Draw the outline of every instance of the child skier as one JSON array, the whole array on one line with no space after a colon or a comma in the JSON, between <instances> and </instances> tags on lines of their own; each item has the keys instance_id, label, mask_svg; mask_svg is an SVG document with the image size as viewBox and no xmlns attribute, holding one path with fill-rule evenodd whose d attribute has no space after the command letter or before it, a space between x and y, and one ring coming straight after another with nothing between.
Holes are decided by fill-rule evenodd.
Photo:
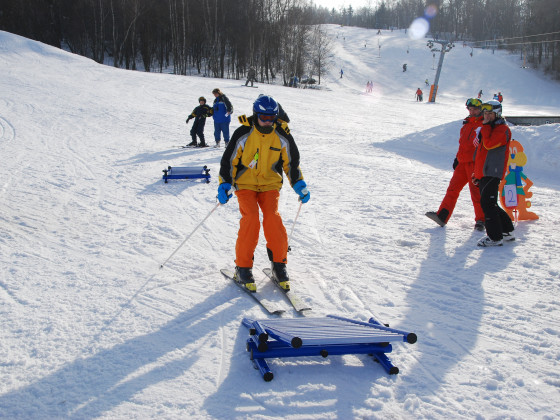
<instances>
[{"instance_id":1,"label":"child skier","mask_svg":"<svg viewBox=\"0 0 560 420\"><path fill-rule=\"evenodd\" d=\"M192 138L192 142L186 145L189 147L205 147L207 146L205 142L204 133L205 122L207 117L212 115L212 108L206 104L206 99L203 97L199 97L199 103L200 105L195 108L186 120L186 124L188 124L190 120L194 118L195 120L191 129L190 134ZM201 144L197 145L197 134L200 139L200 143Z\"/></svg>"}]
</instances>

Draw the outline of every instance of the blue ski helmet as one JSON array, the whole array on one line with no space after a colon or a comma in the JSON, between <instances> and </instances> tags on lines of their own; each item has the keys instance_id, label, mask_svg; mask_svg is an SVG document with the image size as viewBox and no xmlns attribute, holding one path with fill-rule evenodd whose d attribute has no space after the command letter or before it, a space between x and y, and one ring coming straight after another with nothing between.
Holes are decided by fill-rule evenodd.
<instances>
[{"instance_id":1,"label":"blue ski helmet","mask_svg":"<svg viewBox=\"0 0 560 420\"><path fill-rule=\"evenodd\" d=\"M253 105L253 112L258 115L272 115L277 116L279 111L279 107L277 102L270 96L261 94L255 101Z\"/></svg>"}]
</instances>

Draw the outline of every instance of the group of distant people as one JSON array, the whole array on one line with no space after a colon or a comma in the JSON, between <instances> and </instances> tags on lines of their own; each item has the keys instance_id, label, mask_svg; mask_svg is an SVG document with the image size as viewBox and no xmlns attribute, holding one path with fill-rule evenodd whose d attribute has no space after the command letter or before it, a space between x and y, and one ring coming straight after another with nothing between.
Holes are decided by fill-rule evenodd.
<instances>
[{"instance_id":1,"label":"group of distant people","mask_svg":"<svg viewBox=\"0 0 560 420\"><path fill-rule=\"evenodd\" d=\"M501 103L503 102L503 96L501 92L500 92L493 94L493 100L496 100ZM483 92L481 88L478 93L478 99L481 99L482 95L483 97Z\"/></svg>"},{"instance_id":2,"label":"group of distant people","mask_svg":"<svg viewBox=\"0 0 560 420\"><path fill-rule=\"evenodd\" d=\"M222 136L226 147L230 139L229 128L233 111L233 106L225 94L218 88L211 91L215 98L212 108L208 105L205 97L199 97L199 106L195 107L186 120L187 125L192 118L194 120L190 133L192 139L191 143L187 144L187 147L208 147L205 141L204 132L206 118L212 116L214 121L214 134L216 145L215 147L219 147ZM197 136L201 140L197 144Z\"/></svg>"}]
</instances>

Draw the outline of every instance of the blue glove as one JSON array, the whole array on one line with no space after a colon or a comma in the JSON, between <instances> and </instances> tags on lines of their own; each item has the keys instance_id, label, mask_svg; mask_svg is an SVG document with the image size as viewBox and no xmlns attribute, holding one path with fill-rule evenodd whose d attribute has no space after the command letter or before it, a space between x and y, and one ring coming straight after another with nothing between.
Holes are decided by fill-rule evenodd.
<instances>
[{"instance_id":1,"label":"blue glove","mask_svg":"<svg viewBox=\"0 0 560 420\"><path fill-rule=\"evenodd\" d=\"M299 180L293 187L294 191L298 194L300 198L299 198L302 203L306 203L308 202L310 198L310 194L307 188L305 181L301 180Z\"/></svg>"},{"instance_id":2,"label":"blue glove","mask_svg":"<svg viewBox=\"0 0 560 420\"><path fill-rule=\"evenodd\" d=\"M223 183L219 185L218 189L218 193L217 197L219 202L222 204L226 204L228 201L232 196L232 194L228 194L232 187L231 184L227 183Z\"/></svg>"}]
</instances>

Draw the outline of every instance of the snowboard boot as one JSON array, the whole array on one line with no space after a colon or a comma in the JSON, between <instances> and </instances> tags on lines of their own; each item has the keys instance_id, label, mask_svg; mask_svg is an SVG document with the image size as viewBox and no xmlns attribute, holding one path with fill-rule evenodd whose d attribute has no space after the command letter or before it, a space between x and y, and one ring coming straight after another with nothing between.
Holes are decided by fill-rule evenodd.
<instances>
[{"instance_id":1,"label":"snowboard boot","mask_svg":"<svg viewBox=\"0 0 560 420\"><path fill-rule=\"evenodd\" d=\"M252 273L252 267L236 267L234 278L234 281L244 287L251 292L256 292L256 287L255 280Z\"/></svg>"},{"instance_id":2,"label":"snowboard boot","mask_svg":"<svg viewBox=\"0 0 560 420\"><path fill-rule=\"evenodd\" d=\"M286 292L290 290L290 280L286 268L286 264L284 263L272 262L272 275L273 279L278 286Z\"/></svg>"},{"instance_id":3,"label":"snowboard boot","mask_svg":"<svg viewBox=\"0 0 560 420\"><path fill-rule=\"evenodd\" d=\"M481 220L477 220L475 224L474 229L480 231L484 231L485 229L485 222Z\"/></svg>"},{"instance_id":4,"label":"snowboard boot","mask_svg":"<svg viewBox=\"0 0 560 420\"><path fill-rule=\"evenodd\" d=\"M485 236L477 242L477 246L484 247L504 246L503 245L503 240L493 241L489 236Z\"/></svg>"},{"instance_id":5,"label":"snowboard boot","mask_svg":"<svg viewBox=\"0 0 560 420\"><path fill-rule=\"evenodd\" d=\"M429 218L436 222L439 226L443 227L447 223L445 223L444 219L442 219L438 213L434 212L426 212L425 215Z\"/></svg>"}]
</instances>

